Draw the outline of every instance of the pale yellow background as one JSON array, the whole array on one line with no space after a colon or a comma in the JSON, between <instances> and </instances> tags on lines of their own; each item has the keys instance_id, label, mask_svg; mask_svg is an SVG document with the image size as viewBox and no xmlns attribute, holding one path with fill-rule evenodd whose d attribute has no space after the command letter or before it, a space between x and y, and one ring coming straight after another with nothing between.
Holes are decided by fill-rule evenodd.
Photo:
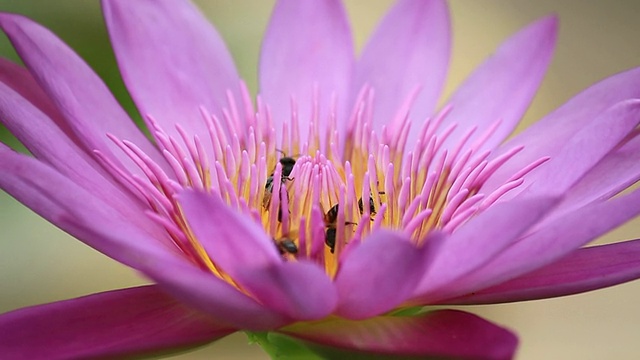
<instances>
[{"instance_id":1,"label":"pale yellow background","mask_svg":"<svg viewBox=\"0 0 640 360\"><path fill-rule=\"evenodd\" d=\"M526 117L527 122L534 121L568 99L575 93L602 78L640 64L640 20L640 1L593 1L536 1L520 0L482 1L460 0L451 2L454 34L454 55L451 75L447 88L448 93L507 36L534 19L552 12L558 13L561 19L560 36L556 55L538 96ZM0 194L0 313L29 305L69 298L94 292L136 285L145 282L130 270L96 252L51 226L5 194ZM564 298L516 304L466 308L515 330L522 340L517 359L637 359L640 355L640 281L587 294ZM197 2L222 33L237 60L243 75L254 89L259 42L270 12L272 1L201 1ZM0 0L0 10L18 11L46 20L49 25L69 35L68 25L76 23L80 26L102 26L96 1L80 0L49 1L35 0ZM266 359L259 348L248 346L241 335L231 337L196 352L182 355L180 359ZM391 2L383 0L373 1L347 1L359 48ZM606 241L639 237L640 228L632 225L614 234ZM51 18L61 18L58 24Z\"/></svg>"}]
</instances>

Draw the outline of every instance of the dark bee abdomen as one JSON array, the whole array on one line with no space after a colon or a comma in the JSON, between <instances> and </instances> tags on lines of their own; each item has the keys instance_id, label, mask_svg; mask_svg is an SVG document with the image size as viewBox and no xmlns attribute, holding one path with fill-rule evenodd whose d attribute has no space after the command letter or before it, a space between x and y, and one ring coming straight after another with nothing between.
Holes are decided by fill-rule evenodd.
<instances>
[{"instance_id":1,"label":"dark bee abdomen","mask_svg":"<svg viewBox=\"0 0 640 360\"><path fill-rule=\"evenodd\" d=\"M333 224L336 222L338 214L339 208L339 204L337 204L332 207L329 210L325 215L325 223L329 224Z\"/></svg>"},{"instance_id":2,"label":"dark bee abdomen","mask_svg":"<svg viewBox=\"0 0 640 360\"><path fill-rule=\"evenodd\" d=\"M331 253L334 253L335 249L336 235L336 228L327 228L325 234L325 243L330 249Z\"/></svg>"}]
</instances>

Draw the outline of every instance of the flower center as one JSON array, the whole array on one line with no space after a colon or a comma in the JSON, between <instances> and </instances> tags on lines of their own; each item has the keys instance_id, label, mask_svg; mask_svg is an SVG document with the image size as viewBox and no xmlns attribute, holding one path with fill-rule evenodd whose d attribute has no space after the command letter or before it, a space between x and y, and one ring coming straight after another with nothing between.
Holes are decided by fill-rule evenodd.
<instances>
[{"instance_id":1,"label":"flower center","mask_svg":"<svg viewBox=\"0 0 640 360\"><path fill-rule=\"evenodd\" d=\"M302 257L321 263L332 278L337 273L339 257L349 246L366 240L367 235L379 228L388 228L404 232L417 246L421 246L430 231L437 229L450 232L521 185L526 174L549 159L541 158L518 171L501 185L486 193L482 187L493 173L523 148L514 148L498 157L491 158L490 151L478 151L498 126L499 122L469 142L476 129L472 128L451 148L445 149L443 145L457 125L440 128L451 108L446 106L438 115L422 124L413 148L408 151L410 97L398 114L394 133L385 127L377 134L372 125L373 91L365 86L356 101L345 134L337 130L335 104L330 109L328 119L319 119L317 94L311 101L314 105L311 116L300 119L293 100L291 118L283 122L279 142L268 107L258 99L257 110L253 106L243 83L243 96L239 104L229 92L227 108L221 117L214 116L205 109L201 111L205 132L193 134L178 123L174 129L163 129L150 115L145 119L169 167L164 169L132 143L109 136L138 166L144 176L127 174L98 152L97 157L119 175L121 182L132 189L148 206L148 215L167 231L167 242L191 261L233 283L213 262L191 230L175 196L181 189L190 188L216 193L231 207L262 224L285 260L292 261ZM309 123L309 134L300 134L300 120Z\"/></svg>"}]
</instances>

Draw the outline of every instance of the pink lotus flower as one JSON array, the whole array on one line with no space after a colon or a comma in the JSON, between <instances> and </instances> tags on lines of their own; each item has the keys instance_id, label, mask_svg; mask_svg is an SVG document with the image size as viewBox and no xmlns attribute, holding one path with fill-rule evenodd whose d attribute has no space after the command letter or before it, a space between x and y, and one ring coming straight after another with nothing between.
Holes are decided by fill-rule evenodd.
<instances>
[{"instance_id":1,"label":"pink lotus flower","mask_svg":"<svg viewBox=\"0 0 640 360\"><path fill-rule=\"evenodd\" d=\"M278 1L265 38L260 66L260 96L255 107L217 33L188 1L171 0L103 0L103 8L122 75L155 140L152 144L131 122L96 75L69 48L47 30L23 17L0 14L0 23L27 67L0 61L0 119L33 154L32 158L1 146L0 186L39 214L92 247L136 269L157 283L13 311L0 316L0 354L9 359L108 357L145 354L203 344L239 330L250 331L272 353L287 350L286 338L331 358L362 353L373 355L504 359L513 357L518 340L511 332L471 314L452 310L433 310L422 306L497 303L569 295L640 278L640 242L632 241L586 248L582 246L640 213L640 191L622 192L640 178L637 126L640 121L640 69L628 71L593 86L519 135L504 143L529 104L551 59L557 26L555 17L543 18L508 39L447 101L447 106L435 112L450 56L449 15L444 1L400 0L383 21L356 62L345 13L338 1Z\"/></svg>"}]
</instances>

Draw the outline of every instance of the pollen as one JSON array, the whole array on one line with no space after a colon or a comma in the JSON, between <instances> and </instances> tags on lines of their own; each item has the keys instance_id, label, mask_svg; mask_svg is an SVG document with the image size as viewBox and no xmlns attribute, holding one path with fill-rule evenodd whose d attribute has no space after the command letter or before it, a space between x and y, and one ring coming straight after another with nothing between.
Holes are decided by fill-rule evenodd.
<instances>
[{"instance_id":1,"label":"pollen","mask_svg":"<svg viewBox=\"0 0 640 360\"><path fill-rule=\"evenodd\" d=\"M285 261L296 261L303 258L322 264L330 278L338 272L340 257L353 245L366 241L368 235L383 227L402 232L417 246L422 246L430 231L437 230L451 233L467 221L521 187L527 174L546 162L548 158L540 158L516 172L504 183L486 192L483 185L504 164L521 151L523 147L515 147L499 156L480 150L500 124L499 119L483 133L474 135L476 128L469 129L456 142L446 141L456 128L456 123L445 127L443 123L454 104L445 107L437 114L418 125L409 123L409 115L414 95L410 95L394 120L394 132L384 127L377 132L372 125L373 90L365 85L353 105L346 132L340 133L337 128L336 102L332 101L328 118L318 118L319 94L308 100L314 105L311 114L297 114L297 99L292 99L291 119L279 119L282 129L276 129L267 104L258 99L255 108L246 87L242 84L242 99L237 99L228 91L226 110L219 117L202 108L200 114L206 132L193 134L178 124L172 129L163 129L150 114L144 118L168 166L157 164L132 142L109 135L110 139L141 169L138 174L129 174L98 151L97 158L119 175L119 181L147 203L147 215L167 232L167 244L196 264L233 284L232 280L215 265L189 227L176 196L182 189L189 188L216 194L231 207L262 226ZM417 140L410 145L407 139L410 130L418 132ZM308 134L300 133L300 120L309 123Z\"/></svg>"}]
</instances>

